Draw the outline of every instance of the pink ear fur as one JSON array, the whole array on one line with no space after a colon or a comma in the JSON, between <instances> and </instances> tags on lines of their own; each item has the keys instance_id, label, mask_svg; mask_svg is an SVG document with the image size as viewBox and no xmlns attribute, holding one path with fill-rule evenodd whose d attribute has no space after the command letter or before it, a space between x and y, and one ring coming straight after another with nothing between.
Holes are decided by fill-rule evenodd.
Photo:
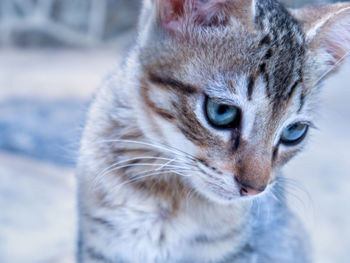
<instances>
[{"instance_id":1,"label":"pink ear fur","mask_svg":"<svg viewBox=\"0 0 350 263\"><path fill-rule=\"evenodd\" d=\"M346 3L342 3L338 4L324 5L313 7L309 7L298 10L292 10L292 13L303 23L306 33L306 38L312 49L320 54L323 54L323 63L336 69L337 67L349 53L350 49L350 4Z\"/></svg>"},{"instance_id":2,"label":"pink ear fur","mask_svg":"<svg viewBox=\"0 0 350 263\"><path fill-rule=\"evenodd\" d=\"M335 17L328 22L321 30L320 35L316 39L319 43L320 47L330 55L330 59L326 62L330 65L334 66L343 60L350 52L350 7L346 8L346 9L335 15Z\"/></svg>"},{"instance_id":3,"label":"pink ear fur","mask_svg":"<svg viewBox=\"0 0 350 263\"><path fill-rule=\"evenodd\" d=\"M190 26L216 26L225 25L229 19L230 1L224 0L211 0L207 1L201 0L156 0L161 24L165 30L171 33L180 33Z\"/></svg>"}]
</instances>

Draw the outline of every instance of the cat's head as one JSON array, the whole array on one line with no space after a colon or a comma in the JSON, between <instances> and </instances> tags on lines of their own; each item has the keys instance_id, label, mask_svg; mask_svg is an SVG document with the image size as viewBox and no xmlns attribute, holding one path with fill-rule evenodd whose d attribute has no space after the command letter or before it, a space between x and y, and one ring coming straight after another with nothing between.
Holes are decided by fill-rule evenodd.
<instances>
[{"instance_id":1,"label":"cat's head","mask_svg":"<svg viewBox=\"0 0 350 263\"><path fill-rule=\"evenodd\" d=\"M350 4L343 4L315 7L289 11L273 0L150 0L146 2L140 25L140 36L139 57L141 68L139 74L139 120L141 128L149 140L159 142L170 147L176 159L177 172L184 175L193 188L207 198L220 202L229 202L240 196L253 195L261 192L274 181L280 168L303 148L313 125L313 113L319 91L317 85L328 73L334 70L337 63L345 54L350 47Z\"/></svg>"}]
</instances>

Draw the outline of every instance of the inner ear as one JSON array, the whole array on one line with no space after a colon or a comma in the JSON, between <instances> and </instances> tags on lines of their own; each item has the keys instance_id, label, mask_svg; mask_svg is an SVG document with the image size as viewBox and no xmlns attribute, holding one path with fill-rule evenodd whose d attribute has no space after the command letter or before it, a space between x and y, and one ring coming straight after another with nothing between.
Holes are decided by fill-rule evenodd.
<instances>
[{"instance_id":1,"label":"inner ear","mask_svg":"<svg viewBox=\"0 0 350 263\"><path fill-rule=\"evenodd\" d=\"M184 16L185 12L184 13L185 10L186 0L158 0L157 2L160 15L160 17L162 24L166 27L169 23L177 21L182 17Z\"/></svg>"},{"instance_id":2,"label":"inner ear","mask_svg":"<svg viewBox=\"0 0 350 263\"><path fill-rule=\"evenodd\" d=\"M337 4L314 6L292 11L296 18L303 24L306 35L306 39L311 49L319 54L319 58L325 66L330 66L334 68L333 72L347 55L350 49L350 3L342 3Z\"/></svg>"},{"instance_id":3,"label":"inner ear","mask_svg":"<svg viewBox=\"0 0 350 263\"><path fill-rule=\"evenodd\" d=\"M231 16L246 17L250 10L252 0L157 0L157 4L161 26L167 31L173 33L182 32L187 29L194 26L205 27L212 27L225 26L229 21Z\"/></svg>"}]
</instances>

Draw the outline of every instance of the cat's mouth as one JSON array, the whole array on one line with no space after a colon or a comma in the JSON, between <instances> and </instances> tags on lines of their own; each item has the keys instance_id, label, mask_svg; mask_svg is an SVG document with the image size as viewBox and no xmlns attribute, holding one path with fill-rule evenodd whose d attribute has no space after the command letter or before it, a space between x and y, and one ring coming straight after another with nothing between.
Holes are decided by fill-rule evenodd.
<instances>
[{"instance_id":1,"label":"cat's mouth","mask_svg":"<svg viewBox=\"0 0 350 263\"><path fill-rule=\"evenodd\" d=\"M209 199L213 200L220 203L225 203L239 199L245 198L250 198L258 196L266 191L265 188L261 189L256 189L248 185L242 184L236 179L234 175L222 172L207 165L203 164L199 164L198 166L200 173L196 179L195 185L197 185L196 189Z\"/></svg>"}]
</instances>

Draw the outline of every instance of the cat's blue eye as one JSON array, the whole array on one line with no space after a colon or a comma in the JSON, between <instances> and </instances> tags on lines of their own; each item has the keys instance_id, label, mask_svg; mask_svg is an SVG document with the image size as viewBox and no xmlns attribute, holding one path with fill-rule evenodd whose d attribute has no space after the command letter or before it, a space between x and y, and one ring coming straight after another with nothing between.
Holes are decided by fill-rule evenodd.
<instances>
[{"instance_id":1,"label":"cat's blue eye","mask_svg":"<svg viewBox=\"0 0 350 263\"><path fill-rule=\"evenodd\" d=\"M237 107L225 104L215 102L213 99L207 98L205 108L207 117L209 121L214 127L219 128L232 128L236 127L239 123L239 110Z\"/></svg>"},{"instance_id":2,"label":"cat's blue eye","mask_svg":"<svg viewBox=\"0 0 350 263\"><path fill-rule=\"evenodd\" d=\"M281 142L286 145L293 145L297 144L302 141L305 137L307 133L309 126L308 124L302 123L296 123L287 127L283 132L281 136Z\"/></svg>"}]
</instances>

